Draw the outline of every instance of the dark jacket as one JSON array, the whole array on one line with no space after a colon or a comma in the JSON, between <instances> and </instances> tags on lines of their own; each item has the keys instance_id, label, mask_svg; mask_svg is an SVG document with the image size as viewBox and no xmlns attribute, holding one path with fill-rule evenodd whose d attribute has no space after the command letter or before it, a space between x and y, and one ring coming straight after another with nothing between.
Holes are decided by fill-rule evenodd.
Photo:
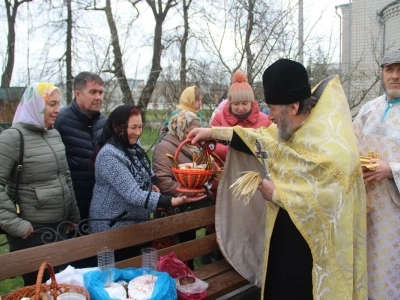
<instances>
[{"instance_id":1,"label":"dark jacket","mask_svg":"<svg viewBox=\"0 0 400 300\"><path fill-rule=\"evenodd\" d=\"M23 237L32 223L49 224L59 223L63 221L79 222L80 218L74 195L70 174L66 160L64 146L59 135L56 130L44 130L34 125L18 123L12 126L17 128L22 132L24 139L24 150L23 169L20 176L18 195L18 202L22 213L17 216L16 209L10 198L15 194L15 165L19 158L20 144L18 131L11 129L5 130L0 136L0 227L12 236ZM7 184L8 190L4 189Z\"/></svg>"},{"instance_id":2,"label":"dark jacket","mask_svg":"<svg viewBox=\"0 0 400 300\"><path fill-rule=\"evenodd\" d=\"M106 121L106 116L100 113L95 114L92 118L88 118L86 114L79 109L74 98L69 106L62 109L56 119L55 123L55 127L59 132L66 149L66 154L78 206L80 211L81 219L86 219L89 215L89 211L95 180L94 172L90 166L93 153L97 147Z\"/></svg>"}]
</instances>

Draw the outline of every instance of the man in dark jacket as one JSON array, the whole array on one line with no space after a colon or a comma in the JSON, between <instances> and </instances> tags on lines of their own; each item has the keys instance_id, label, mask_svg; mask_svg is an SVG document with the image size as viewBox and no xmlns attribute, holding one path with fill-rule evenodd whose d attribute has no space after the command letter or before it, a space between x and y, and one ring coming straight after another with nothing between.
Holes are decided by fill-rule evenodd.
<instances>
[{"instance_id":1,"label":"man in dark jacket","mask_svg":"<svg viewBox=\"0 0 400 300\"><path fill-rule=\"evenodd\" d=\"M96 148L106 121L106 117L100 111L103 100L103 87L104 83L99 75L89 72L80 72L74 79L74 88L75 98L70 105L62 109L57 118L55 124L55 128L59 131L66 149L66 154L72 178L74 191L82 220L89 218L89 211L95 179L94 171L91 167L91 160L93 153Z\"/></svg>"}]
</instances>

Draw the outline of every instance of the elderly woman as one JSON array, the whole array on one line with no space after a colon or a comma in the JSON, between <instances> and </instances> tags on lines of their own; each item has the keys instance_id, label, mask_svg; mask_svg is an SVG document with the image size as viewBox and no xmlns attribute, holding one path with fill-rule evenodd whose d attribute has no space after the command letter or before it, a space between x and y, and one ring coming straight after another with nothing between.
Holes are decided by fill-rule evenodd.
<instances>
[{"instance_id":1,"label":"elderly woman","mask_svg":"<svg viewBox=\"0 0 400 300\"><path fill-rule=\"evenodd\" d=\"M10 251L15 251L36 246L43 245L41 228L46 227L56 229L60 222L69 221L76 224L80 221L79 211L76 202L66 158L64 145L59 134L53 127L56 118L59 112L60 98L59 89L52 84L43 82L30 85L25 91L15 114L12 127L0 134L0 227L6 232L10 247ZM18 129L22 135L24 144L23 167L18 179L16 167L19 160L20 149L21 145ZM31 273L23 276L26 285L33 285L36 281L36 273Z\"/></svg>"},{"instance_id":2,"label":"elderly woman","mask_svg":"<svg viewBox=\"0 0 400 300\"><path fill-rule=\"evenodd\" d=\"M155 211L159 208L166 208L172 206L176 206L203 199L204 195L194 197L178 196L173 196L161 193L158 187L153 184L154 175L147 155L138 143L143 128L141 111L138 107L130 105L123 105L116 108L110 115L104 128L99 150L95 158L95 176L96 180L90 210L90 219L110 219L109 221L103 220L90 220L90 226L93 232L99 232L140 222L150 218L150 213Z\"/></svg>"},{"instance_id":3,"label":"elderly woman","mask_svg":"<svg viewBox=\"0 0 400 300\"><path fill-rule=\"evenodd\" d=\"M194 128L200 127L200 119L192 112L186 110L182 110L171 119L168 128L168 132L159 143L155 146L153 158L153 169L156 175L155 183L163 193L174 196L179 194L175 189L180 185L174 178L172 171L172 161L165 154L170 154L174 155L178 147L186 138L189 132ZM200 150L195 146L192 146L190 143L183 146L181 150L177 161L179 164L192 163L193 152L199 153Z\"/></svg>"},{"instance_id":4,"label":"elderly woman","mask_svg":"<svg viewBox=\"0 0 400 300\"><path fill-rule=\"evenodd\" d=\"M162 193L172 196L177 196L181 194L176 189L180 185L175 179L172 172L172 162L165 154L170 154L174 155L179 146L186 138L189 132L194 128L200 127L200 118L196 116L196 114L190 111L182 110L170 120L168 132L160 142L155 146L153 158L153 169L156 175L155 183L160 189ZM158 217L183 212L207 206L212 204L208 196L206 199L195 203L186 204L172 209L160 210L155 214ZM200 152L198 148L188 143L181 148L177 161L179 164L192 163L193 153ZM179 234L180 242L185 242L196 238L196 230L190 230ZM193 270L193 262L189 260L188 264Z\"/></svg>"}]
</instances>

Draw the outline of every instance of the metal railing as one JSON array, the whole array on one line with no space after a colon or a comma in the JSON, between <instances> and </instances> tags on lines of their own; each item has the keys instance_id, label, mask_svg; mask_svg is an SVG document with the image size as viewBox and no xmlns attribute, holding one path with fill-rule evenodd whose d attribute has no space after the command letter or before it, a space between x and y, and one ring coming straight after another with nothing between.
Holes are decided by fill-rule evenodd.
<instances>
[{"instance_id":1,"label":"metal railing","mask_svg":"<svg viewBox=\"0 0 400 300\"><path fill-rule=\"evenodd\" d=\"M47 244L59 241L61 241L81 236L87 235L92 233L89 222L108 221L110 229L118 222L130 221L137 222L149 221L152 218L126 218L118 216L117 218L110 219L106 218L102 219L86 219L82 220L77 224L67 221L60 222L56 228L48 227L33 228L35 233L42 232L41 237L43 244ZM0 243L0 247L7 245L15 239L20 239L16 237L6 241L7 242ZM70 230L68 234L66 234L67 228L74 228L74 230Z\"/></svg>"}]
</instances>

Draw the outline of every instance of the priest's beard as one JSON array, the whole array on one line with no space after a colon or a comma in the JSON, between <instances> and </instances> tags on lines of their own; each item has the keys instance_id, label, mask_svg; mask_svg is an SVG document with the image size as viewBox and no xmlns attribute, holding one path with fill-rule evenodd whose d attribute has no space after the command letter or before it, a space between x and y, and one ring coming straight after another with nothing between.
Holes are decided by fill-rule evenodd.
<instances>
[{"instance_id":1,"label":"priest's beard","mask_svg":"<svg viewBox=\"0 0 400 300\"><path fill-rule=\"evenodd\" d=\"M282 106L281 113L281 118L280 123L278 129L278 138L280 141L287 142L289 141L293 134L293 132L292 127L293 129L292 123L289 117L288 111L287 110L287 106Z\"/></svg>"}]
</instances>

